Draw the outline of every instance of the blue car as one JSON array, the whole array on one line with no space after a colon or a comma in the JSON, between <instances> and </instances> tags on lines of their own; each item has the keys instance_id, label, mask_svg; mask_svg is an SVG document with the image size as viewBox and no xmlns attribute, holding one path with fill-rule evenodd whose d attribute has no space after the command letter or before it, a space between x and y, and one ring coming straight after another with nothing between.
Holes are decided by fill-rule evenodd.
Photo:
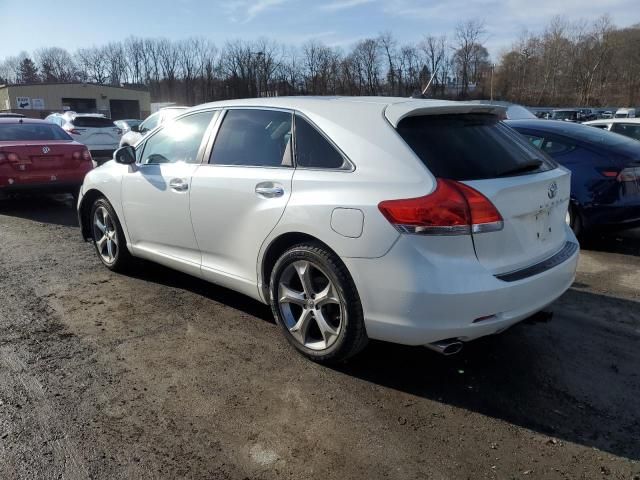
<instances>
[{"instance_id":1,"label":"blue car","mask_svg":"<svg viewBox=\"0 0 640 480\"><path fill-rule=\"evenodd\" d=\"M505 122L525 137L535 146L545 152L557 162L572 172L570 209L567 214L567 221L577 235L600 229L617 229L632 228L640 225L640 142L618 134L587 126L568 122L540 120L519 120Z\"/></svg>"}]
</instances>

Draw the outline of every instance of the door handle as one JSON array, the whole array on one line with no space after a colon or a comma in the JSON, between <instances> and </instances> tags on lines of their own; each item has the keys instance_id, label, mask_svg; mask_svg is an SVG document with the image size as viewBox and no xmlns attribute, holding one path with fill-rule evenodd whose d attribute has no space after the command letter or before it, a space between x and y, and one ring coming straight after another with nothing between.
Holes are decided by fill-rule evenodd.
<instances>
[{"instance_id":1,"label":"door handle","mask_svg":"<svg viewBox=\"0 0 640 480\"><path fill-rule=\"evenodd\" d=\"M284 189L282 186L275 184L271 182L265 182L257 184L254 192L258 195L267 198L273 198L280 197L284 195Z\"/></svg>"},{"instance_id":2,"label":"door handle","mask_svg":"<svg viewBox=\"0 0 640 480\"><path fill-rule=\"evenodd\" d=\"M186 180L181 178L177 178L170 180L169 185L169 186L172 190L179 191L186 191L188 188L188 184Z\"/></svg>"}]
</instances>

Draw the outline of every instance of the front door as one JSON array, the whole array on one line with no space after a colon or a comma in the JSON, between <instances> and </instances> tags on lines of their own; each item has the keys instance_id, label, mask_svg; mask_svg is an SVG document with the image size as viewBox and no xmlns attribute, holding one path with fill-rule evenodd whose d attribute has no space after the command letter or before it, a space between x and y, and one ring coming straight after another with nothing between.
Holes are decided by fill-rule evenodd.
<instances>
[{"instance_id":1,"label":"front door","mask_svg":"<svg viewBox=\"0 0 640 480\"><path fill-rule=\"evenodd\" d=\"M293 172L291 145L292 113L279 110L245 109L230 109L226 113L216 137L209 162L204 162L193 175L191 195L191 213L196 239L202 253L202 274L204 278L257 297L257 259L261 245L282 216L291 193Z\"/></svg>"},{"instance_id":2,"label":"front door","mask_svg":"<svg viewBox=\"0 0 640 480\"><path fill-rule=\"evenodd\" d=\"M194 274L199 274L201 258L191 223L189 208L192 176L201 159L203 138L214 115L212 110L189 115L167 124L137 147L138 162L124 176L122 184L122 201L126 225L135 254Z\"/></svg>"}]
</instances>

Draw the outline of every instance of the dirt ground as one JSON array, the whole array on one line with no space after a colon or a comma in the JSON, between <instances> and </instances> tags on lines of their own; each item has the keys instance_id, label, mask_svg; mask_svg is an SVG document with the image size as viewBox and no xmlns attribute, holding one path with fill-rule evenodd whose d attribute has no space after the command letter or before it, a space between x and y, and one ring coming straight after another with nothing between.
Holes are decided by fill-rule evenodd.
<instances>
[{"instance_id":1,"label":"dirt ground","mask_svg":"<svg viewBox=\"0 0 640 480\"><path fill-rule=\"evenodd\" d=\"M146 262L130 276L114 274L102 267L90 244L82 243L70 200L42 198L6 202L0 208L0 479L98 479L147 478L266 479L277 478L504 479L607 478L640 480L640 232L602 237L584 246L576 284L551 307L555 316L547 323L524 322L501 335L469 344L459 356L446 358L425 349L374 343L349 364L333 369L315 365L293 352L273 322L268 308L238 294Z\"/></svg>"}]
</instances>

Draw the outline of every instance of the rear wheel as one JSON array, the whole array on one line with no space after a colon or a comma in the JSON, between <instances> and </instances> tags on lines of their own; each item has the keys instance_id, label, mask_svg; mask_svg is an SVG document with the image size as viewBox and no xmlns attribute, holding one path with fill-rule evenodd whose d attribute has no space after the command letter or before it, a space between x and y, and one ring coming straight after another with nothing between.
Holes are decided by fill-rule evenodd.
<instances>
[{"instance_id":1,"label":"rear wheel","mask_svg":"<svg viewBox=\"0 0 640 480\"><path fill-rule=\"evenodd\" d=\"M288 341L299 351L312 360L323 363L335 363L343 361L354 355L364 348L368 340L365 329L361 303L353 281L343 263L336 255L320 245L310 244L303 244L291 248L282 255L274 267L270 281L271 307L277 322L282 328Z\"/></svg>"},{"instance_id":2,"label":"rear wheel","mask_svg":"<svg viewBox=\"0 0 640 480\"><path fill-rule=\"evenodd\" d=\"M105 198L101 197L94 202L91 212L91 229L93 241L99 258L106 267L114 271L123 271L130 267L133 260L126 246L126 242L123 230L112 206Z\"/></svg>"}]
</instances>

